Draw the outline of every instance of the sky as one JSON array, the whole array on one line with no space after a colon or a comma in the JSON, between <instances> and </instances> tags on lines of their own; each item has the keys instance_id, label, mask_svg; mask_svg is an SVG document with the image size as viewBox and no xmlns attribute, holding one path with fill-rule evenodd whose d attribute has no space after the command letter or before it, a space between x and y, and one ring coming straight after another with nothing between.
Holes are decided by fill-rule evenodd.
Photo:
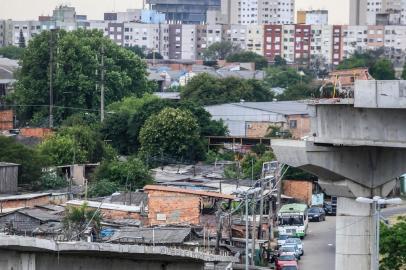
<instances>
[{"instance_id":1,"label":"sky","mask_svg":"<svg viewBox=\"0 0 406 270\"><path fill-rule=\"evenodd\" d=\"M109 11L124 11L129 8L142 8L142 0L0 0L0 19L27 20L33 20L37 19L39 15L51 15L53 9L58 5L62 4L76 7L77 13L88 15L88 19L103 19L103 13ZM329 9L329 24L348 24L349 13L349 0L296 0L296 9L302 10L313 9Z\"/></svg>"}]
</instances>

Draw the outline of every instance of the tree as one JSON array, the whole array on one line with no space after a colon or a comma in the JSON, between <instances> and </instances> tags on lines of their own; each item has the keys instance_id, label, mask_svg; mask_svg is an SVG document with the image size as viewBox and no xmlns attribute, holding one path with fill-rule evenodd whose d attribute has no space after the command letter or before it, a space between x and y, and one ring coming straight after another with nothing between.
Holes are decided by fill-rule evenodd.
<instances>
[{"instance_id":1,"label":"tree","mask_svg":"<svg viewBox=\"0 0 406 270\"><path fill-rule=\"evenodd\" d=\"M287 88L284 92L276 97L279 100L300 100L312 98L316 98L320 96L320 92L318 87L310 84L302 84L298 84L292 85Z\"/></svg>"},{"instance_id":2,"label":"tree","mask_svg":"<svg viewBox=\"0 0 406 270\"><path fill-rule=\"evenodd\" d=\"M73 206L68 207L65 215L62 221L65 236L70 240L80 240L84 238L84 233L88 227L94 228L97 232L101 229L102 213L97 209L88 209L86 202L82 205L77 207Z\"/></svg>"},{"instance_id":3,"label":"tree","mask_svg":"<svg viewBox=\"0 0 406 270\"><path fill-rule=\"evenodd\" d=\"M267 89L261 81L253 79L249 79L247 80L233 77L229 77L222 79L220 79L206 73L201 73L200 75L194 76L182 90L181 95L182 99L188 100L199 104L208 105L225 103L238 102L241 100L250 101L269 101L273 99L273 93Z\"/></svg>"},{"instance_id":4,"label":"tree","mask_svg":"<svg viewBox=\"0 0 406 270\"><path fill-rule=\"evenodd\" d=\"M101 164L96 170L93 176L93 183L91 187L91 195L96 196L104 196L115 191L122 190L134 190L142 188L146 185L152 183L153 180L146 165L139 159L131 156L127 161L120 161L116 160L103 162ZM111 183L106 185L101 185L104 183Z\"/></svg>"},{"instance_id":5,"label":"tree","mask_svg":"<svg viewBox=\"0 0 406 270\"><path fill-rule=\"evenodd\" d=\"M24 34L23 33L22 29L20 29L18 44L19 44L19 48L24 48L26 47Z\"/></svg>"},{"instance_id":6,"label":"tree","mask_svg":"<svg viewBox=\"0 0 406 270\"><path fill-rule=\"evenodd\" d=\"M160 53L156 52L150 52L146 55L146 59L163 59L163 57Z\"/></svg>"},{"instance_id":7,"label":"tree","mask_svg":"<svg viewBox=\"0 0 406 270\"><path fill-rule=\"evenodd\" d=\"M0 48L0 56L2 56L6 58L15 59L20 59L22 56L25 50L26 49L14 46L8 46Z\"/></svg>"},{"instance_id":8,"label":"tree","mask_svg":"<svg viewBox=\"0 0 406 270\"><path fill-rule=\"evenodd\" d=\"M291 85L302 84L308 84L313 80L312 76L302 71L299 71L294 68L289 67L285 66L280 67L276 66L273 66L266 69L265 81L268 86L272 88L277 87L286 88Z\"/></svg>"},{"instance_id":9,"label":"tree","mask_svg":"<svg viewBox=\"0 0 406 270\"><path fill-rule=\"evenodd\" d=\"M377 80L394 80L396 79L395 75L395 71L392 64L390 60L384 59L378 59L370 69L369 71L373 78Z\"/></svg>"},{"instance_id":10,"label":"tree","mask_svg":"<svg viewBox=\"0 0 406 270\"><path fill-rule=\"evenodd\" d=\"M207 48L203 51L203 58L207 61L224 60L229 56L240 51L241 50L239 46L235 45L229 41L223 41L219 42L216 42L212 44Z\"/></svg>"},{"instance_id":11,"label":"tree","mask_svg":"<svg viewBox=\"0 0 406 270\"><path fill-rule=\"evenodd\" d=\"M406 61L405 64L404 64L401 76L401 79L406 80Z\"/></svg>"},{"instance_id":12,"label":"tree","mask_svg":"<svg viewBox=\"0 0 406 270\"><path fill-rule=\"evenodd\" d=\"M142 156L147 160L154 157L167 156L180 160L193 161L202 159L204 150L200 138L200 131L198 123L196 119L190 111L171 108L165 108L158 114L153 115L146 121L141 130L139 136Z\"/></svg>"},{"instance_id":13,"label":"tree","mask_svg":"<svg viewBox=\"0 0 406 270\"><path fill-rule=\"evenodd\" d=\"M255 64L255 69L257 70L261 70L264 68L268 66L268 61L265 57L254 52L248 51L244 51L246 52L238 52L230 55L226 57L227 62L254 62Z\"/></svg>"},{"instance_id":14,"label":"tree","mask_svg":"<svg viewBox=\"0 0 406 270\"><path fill-rule=\"evenodd\" d=\"M384 52L381 48L376 50L371 50L363 52L357 51L352 55L348 58L343 60L336 68L338 70L349 69L363 67L370 68L374 65L376 61L382 57Z\"/></svg>"},{"instance_id":15,"label":"tree","mask_svg":"<svg viewBox=\"0 0 406 270\"><path fill-rule=\"evenodd\" d=\"M19 171L19 184L32 184L39 180L42 174L41 169L45 162L44 158L38 152L19 143L10 138L5 137L0 135L0 161L5 162L20 164Z\"/></svg>"},{"instance_id":16,"label":"tree","mask_svg":"<svg viewBox=\"0 0 406 270\"><path fill-rule=\"evenodd\" d=\"M144 50L140 46L136 45L134 46L128 47L124 47L128 50L132 52L136 55L143 59L147 58L146 57Z\"/></svg>"},{"instance_id":17,"label":"tree","mask_svg":"<svg viewBox=\"0 0 406 270\"><path fill-rule=\"evenodd\" d=\"M380 232L380 255L381 253L380 265L381 269L386 270L398 270L403 269L406 265L406 217L399 217L396 223L390 226L382 224Z\"/></svg>"},{"instance_id":18,"label":"tree","mask_svg":"<svg viewBox=\"0 0 406 270\"><path fill-rule=\"evenodd\" d=\"M277 66L286 66L286 64L287 64L285 59L278 55L274 57L274 65Z\"/></svg>"},{"instance_id":19,"label":"tree","mask_svg":"<svg viewBox=\"0 0 406 270\"><path fill-rule=\"evenodd\" d=\"M86 109L92 111L99 111L100 105L100 87L95 86L100 84L101 59L104 54L105 100L107 105L130 95L141 96L152 89L152 85L147 80L146 65L140 58L133 53L119 46L107 38L103 37L103 33L96 30L88 30L80 29L75 31L67 32L60 30L57 34L45 31L33 38L28 45L22 58L22 65L19 72L15 92L10 98L19 105L18 116L22 123L30 122L34 125L45 124L44 120L48 119L49 91L50 43L51 37L54 41L53 87L54 105L54 118L57 125L69 116L77 112L74 108Z\"/></svg>"},{"instance_id":20,"label":"tree","mask_svg":"<svg viewBox=\"0 0 406 270\"><path fill-rule=\"evenodd\" d=\"M55 134L45 139L38 147L38 151L43 155L48 157L48 165L62 165L95 162L99 162L105 159L111 160L115 155L103 141L97 131L88 126L75 126L71 127L66 127L62 128Z\"/></svg>"}]
</instances>

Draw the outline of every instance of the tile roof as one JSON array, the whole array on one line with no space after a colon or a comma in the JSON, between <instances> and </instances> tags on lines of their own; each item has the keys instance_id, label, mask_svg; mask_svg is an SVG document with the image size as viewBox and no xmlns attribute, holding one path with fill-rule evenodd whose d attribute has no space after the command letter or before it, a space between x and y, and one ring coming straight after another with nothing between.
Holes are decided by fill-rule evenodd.
<instances>
[{"instance_id":1,"label":"tile roof","mask_svg":"<svg viewBox=\"0 0 406 270\"><path fill-rule=\"evenodd\" d=\"M145 191L151 190L162 191L178 193L189 194L206 197L220 198L225 199L235 199L235 196L220 193L204 191L179 188L169 187L157 185L146 185L144 188Z\"/></svg>"}]
</instances>

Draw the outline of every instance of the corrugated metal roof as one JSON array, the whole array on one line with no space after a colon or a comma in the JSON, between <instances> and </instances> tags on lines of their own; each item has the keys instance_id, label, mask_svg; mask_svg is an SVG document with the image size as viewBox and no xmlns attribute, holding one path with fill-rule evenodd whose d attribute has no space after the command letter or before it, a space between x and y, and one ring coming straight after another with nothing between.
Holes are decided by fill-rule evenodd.
<instances>
[{"instance_id":1,"label":"corrugated metal roof","mask_svg":"<svg viewBox=\"0 0 406 270\"><path fill-rule=\"evenodd\" d=\"M187 189L178 188L161 186L157 185L146 185L143 190L149 191L147 190L165 191L170 192L187 194L191 194L199 196L210 197L228 199L235 199L235 196L220 193L203 191Z\"/></svg>"},{"instance_id":2,"label":"corrugated metal roof","mask_svg":"<svg viewBox=\"0 0 406 270\"><path fill-rule=\"evenodd\" d=\"M128 212L135 212L139 213L141 210L139 206L135 206L123 205L109 203L99 202L80 200L72 200L65 203L68 205L80 206L86 203L88 207L95 208L105 209L112 210Z\"/></svg>"},{"instance_id":3,"label":"corrugated metal roof","mask_svg":"<svg viewBox=\"0 0 406 270\"><path fill-rule=\"evenodd\" d=\"M285 115L308 114L309 114L309 110L307 106L307 104L301 102L295 101L279 101L275 102L253 102L231 103L236 106L260 110L268 112L272 112Z\"/></svg>"},{"instance_id":4,"label":"corrugated metal roof","mask_svg":"<svg viewBox=\"0 0 406 270\"><path fill-rule=\"evenodd\" d=\"M15 166L19 166L19 164L4 162L0 162L0 167L8 167Z\"/></svg>"},{"instance_id":5,"label":"corrugated metal roof","mask_svg":"<svg viewBox=\"0 0 406 270\"><path fill-rule=\"evenodd\" d=\"M40 197L49 196L52 194L50 193L32 193L34 194L30 194L12 195L8 195L0 196L0 201L21 200L24 200L37 198Z\"/></svg>"},{"instance_id":6,"label":"corrugated metal roof","mask_svg":"<svg viewBox=\"0 0 406 270\"><path fill-rule=\"evenodd\" d=\"M44 222L53 221L60 221L62 217L52 214L48 211L36 208L26 208L24 209L17 210L17 212L21 213L36 219L40 220Z\"/></svg>"},{"instance_id":7,"label":"corrugated metal roof","mask_svg":"<svg viewBox=\"0 0 406 270\"><path fill-rule=\"evenodd\" d=\"M190 236L192 231L191 228L162 227L154 228L138 228L130 227L128 228L122 228L120 231L116 231L109 242L118 242L122 241L127 242L132 242L146 244L181 244L187 240L188 236Z\"/></svg>"}]
</instances>

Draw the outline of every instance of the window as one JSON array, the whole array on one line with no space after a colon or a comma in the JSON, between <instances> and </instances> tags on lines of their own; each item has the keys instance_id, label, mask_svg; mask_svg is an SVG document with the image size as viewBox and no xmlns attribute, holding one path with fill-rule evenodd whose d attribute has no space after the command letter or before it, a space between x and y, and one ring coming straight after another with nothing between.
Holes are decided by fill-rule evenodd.
<instances>
[{"instance_id":1,"label":"window","mask_svg":"<svg viewBox=\"0 0 406 270\"><path fill-rule=\"evenodd\" d=\"M296 129L297 127L297 120L290 120L289 123L289 127L292 129Z\"/></svg>"}]
</instances>

